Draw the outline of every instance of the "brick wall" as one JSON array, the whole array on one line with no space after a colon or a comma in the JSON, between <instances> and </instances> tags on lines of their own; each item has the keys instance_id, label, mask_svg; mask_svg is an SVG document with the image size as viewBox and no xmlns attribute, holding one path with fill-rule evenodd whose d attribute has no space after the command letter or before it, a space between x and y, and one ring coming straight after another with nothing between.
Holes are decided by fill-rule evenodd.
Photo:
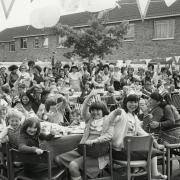
<instances>
[{"instance_id":1,"label":"brick wall","mask_svg":"<svg viewBox=\"0 0 180 180\"><path fill-rule=\"evenodd\" d=\"M162 58L176 55L180 55L180 16L175 18L175 36L173 40L153 40L153 32L154 20L137 21L133 23L135 23L135 40L130 42L124 41L122 45L118 50L114 50L112 55L107 56L104 58L109 60L124 59L139 59L150 58L155 59L158 57ZM4 49L1 43L0 47L0 62L5 61L21 61L25 59L25 58L30 59L38 59L42 61L46 59L50 60L53 51L56 52L55 58L66 62L67 58L63 57L63 53L69 50L65 48L57 48L56 45L57 40L56 36L51 35L49 38L49 48L42 48L42 37L40 37L40 48L36 49L33 46L34 38L29 36L28 41L28 49L20 49L20 39L16 39L16 52L9 52L9 44L5 43Z\"/></svg>"}]
</instances>

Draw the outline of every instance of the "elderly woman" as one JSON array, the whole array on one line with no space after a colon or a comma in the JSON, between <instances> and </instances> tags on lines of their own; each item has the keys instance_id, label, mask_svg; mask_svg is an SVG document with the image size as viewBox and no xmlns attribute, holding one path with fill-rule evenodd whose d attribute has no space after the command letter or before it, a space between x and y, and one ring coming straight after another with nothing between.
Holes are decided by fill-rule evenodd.
<instances>
[{"instance_id":1,"label":"elderly woman","mask_svg":"<svg viewBox=\"0 0 180 180\"><path fill-rule=\"evenodd\" d=\"M120 113L118 109L114 111L110 114L108 116L108 112L106 106L101 102L93 102L90 106L90 102L92 98L95 94L93 90L88 97L86 99L83 104L82 114L84 119L86 123L84 134L81 140L80 144L84 144L91 145L95 143L99 143L111 140L113 136L114 124L114 120L119 113ZM75 148L75 150L62 154L56 157L56 162L65 166L69 168L70 173L73 180L82 180L81 176L80 171L83 167L83 157ZM96 177L100 171L100 169L103 169L108 162L108 160L105 155L104 157L95 158L91 157L87 157L87 174L91 177Z\"/></svg>"},{"instance_id":2,"label":"elderly woman","mask_svg":"<svg viewBox=\"0 0 180 180\"><path fill-rule=\"evenodd\" d=\"M170 95L166 92L165 92L162 97L159 93L159 97L160 95L162 100L163 97L163 101L159 102L159 107L163 110L155 111L153 114L153 120L151 124L150 125L152 129L158 131L158 133L160 132L159 136L161 141L164 143L168 142L169 143L180 143L180 117L179 113L175 107L175 106L172 105L172 101ZM160 113L161 115L159 119L157 117L156 119L154 118L159 116ZM152 101L157 101L155 100L151 100L151 105L152 103Z\"/></svg>"}]
</instances>

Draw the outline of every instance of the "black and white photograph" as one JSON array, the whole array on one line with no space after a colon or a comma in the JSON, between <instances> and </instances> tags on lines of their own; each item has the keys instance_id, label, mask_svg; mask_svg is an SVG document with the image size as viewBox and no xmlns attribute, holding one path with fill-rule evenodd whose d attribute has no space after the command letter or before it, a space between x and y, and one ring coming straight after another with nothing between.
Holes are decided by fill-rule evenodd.
<instances>
[{"instance_id":1,"label":"black and white photograph","mask_svg":"<svg viewBox=\"0 0 180 180\"><path fill-rule=\"evenodd\" d=\"M180 0L0 0L0 180L180 180Z\"/></svg>"}]
</instances>

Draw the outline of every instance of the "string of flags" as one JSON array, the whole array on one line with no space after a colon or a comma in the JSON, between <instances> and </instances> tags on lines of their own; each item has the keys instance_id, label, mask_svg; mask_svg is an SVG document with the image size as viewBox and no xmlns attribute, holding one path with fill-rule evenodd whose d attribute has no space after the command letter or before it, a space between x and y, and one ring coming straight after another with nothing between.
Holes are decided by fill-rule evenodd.
<instances>
[{"instance_id":1,"label":"string of flags","mask_svg":"<svg viewBox=\"0 0 180 180\"><path fill-rule=\"evenodd\" d=\"M151 0L136 0L137 5L142 19L143 21L146 16L147 11L150 4ZM12 10L15 3L15 0L10 0L8 1L4 0L0 0L4 14L6 18L6 20L9 16ZM112 7L108 10L106 10L100 11L99 16L99 18L101 18L105 16L110 10L116 7L121 8L123 7L120 5L124 3L122 2L121 4L121 0L118 0L113 7ZM164 1L166 5L166 6L170 7L173 3L177 1L178 0L164 0ZM30 4L31 3L35 0L30 0Z\"/></svg>"},{"instance_id":2,"label":"string of flags","mask_svg":"<svg viewBox=\"0 0 180 180\"><path fill-rule=\"evenodd\" d=\"M6 0L1 0L1 4L4 12L4 14L7 20L7 18L8 18L13 6L15 2L15 0L11 0L9 5L7 8L6 4Z\"/></svg>"}]
</instances>

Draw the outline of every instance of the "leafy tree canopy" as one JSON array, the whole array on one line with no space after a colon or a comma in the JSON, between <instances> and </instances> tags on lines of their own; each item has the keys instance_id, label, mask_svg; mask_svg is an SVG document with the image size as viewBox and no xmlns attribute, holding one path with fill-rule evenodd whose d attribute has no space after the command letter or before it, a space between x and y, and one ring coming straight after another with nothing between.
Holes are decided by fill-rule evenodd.
<instances>
[{"instance_id":1,"label":"leafy tree canopy","mask_svg":"<svg viewBox=\"0 0 180 180\"><path fill-rule=\"evenodd\" d=\"M89 26L85 28L81 29L74 29L66 25L57 24L54 28L53 26L53 33L58 34L62 37L66 36L67 37L63 45L68 48L70 48L69 52L65 53L64 55L65 57L70 58L77 55L82 58L86 58L90 60L91 60L95 57L99 57L99 58L103 59L105 55L110 54L112 54L112 50L119 47L122 43L123 35L127 33L128 22L123 22L117 25L114 25L110 26L98 19L94 19L89 22Z\"/></svg>"}]
</instances>

